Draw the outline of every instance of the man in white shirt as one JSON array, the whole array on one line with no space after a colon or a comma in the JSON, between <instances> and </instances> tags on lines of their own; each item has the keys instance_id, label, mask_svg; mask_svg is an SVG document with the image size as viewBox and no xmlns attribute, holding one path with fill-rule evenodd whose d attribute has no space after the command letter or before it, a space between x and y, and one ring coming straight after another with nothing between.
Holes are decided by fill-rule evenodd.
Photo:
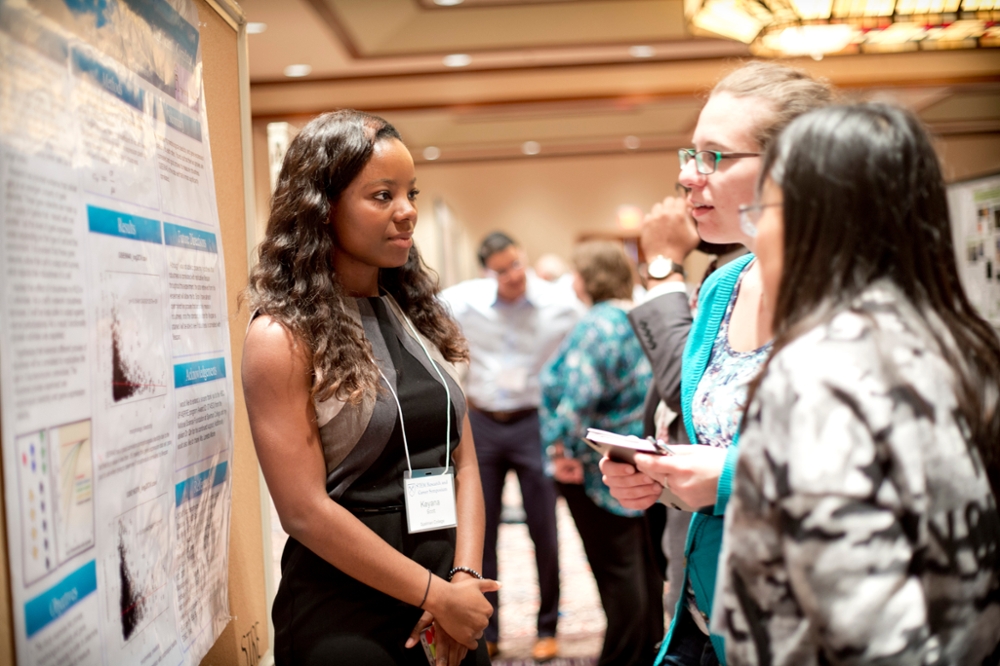
<instances>
[{"instance_id":1,"label":"man in white shirt","mask_svg":"<svg viewBox=\"0 0 1000 666\"><path fill-rule=\"evenodd\" d=\"M518 474L529 533L535 545L541 601L537 624L538 638L532 656L541 662L556 657L558 646L555 638L558 613L559 585L558 548L555 513L556 491L551 479L545 476L539 429L538 410L541 398L538 378L541 368L582 315L583 305L560 288L537 277L527 269L523 252L508 235L495 231L483 241L478 255L487 277L463 282L442 292L441 296L462 328L470 346L471 360L465 388L485 499L486 517L483 575L489 579L497 576L496 542L505 474L512 469ZM498 633L497 593L487 593L495 611L484 634L491 656L497 652Z\"/></svg>"}]
</instances>

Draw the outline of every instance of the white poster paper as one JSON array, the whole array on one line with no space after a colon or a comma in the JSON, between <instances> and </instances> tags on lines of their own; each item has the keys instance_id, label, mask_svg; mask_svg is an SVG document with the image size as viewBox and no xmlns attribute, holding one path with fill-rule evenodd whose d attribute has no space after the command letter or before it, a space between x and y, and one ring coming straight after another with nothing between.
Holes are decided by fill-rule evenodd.
<instances>
[{"instance_id":1,"label":"white poster paper","mask_svg":"<svg viewBox=\"0 0 1000 666\"><path fill-rule=\"evenodd\" d=\"M17 660L22 665L91 664L198 664L229 621L227 580L234 399L224 269L204 101L197 11L189 0L0 0L0 363L4 484Z\"/></svg>"},{"instance_id":2,"label":"white poster paper","mask_svg":"<svg viewBox=\"0 0 1000 666\"><path fill-rule=\"evenodd\" d=\"M982 315L996 327L1000 329L1000 174L949 185L948 198L961 279L970 299Z\"/></svg>"}]
</instances>

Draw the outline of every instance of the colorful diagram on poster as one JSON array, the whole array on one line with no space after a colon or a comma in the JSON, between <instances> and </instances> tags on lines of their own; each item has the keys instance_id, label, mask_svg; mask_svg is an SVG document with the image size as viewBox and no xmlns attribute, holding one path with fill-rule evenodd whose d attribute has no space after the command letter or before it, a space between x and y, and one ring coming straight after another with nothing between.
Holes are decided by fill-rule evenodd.
<instances>
[{"instance_id":1,"label":"colorful diagram on poster","mask_svg":"<svg viewBox=\"0 0 1000 666\"><path fill-rule=\"evenodd\" d=\"M59 565L94 545L93 465L91 455L91 421L85 420L23 435L17 439L18 459L18 479L22 502L21 524L25 578L34 581L39 580Z\"/></svg>"},{"instance_id":2,"label":"colorful diagram on poster","mask_svg":"<svg viewBox=\"0 0 1000 666\"><path fill-rule=\"evenodd\" d=\"M90 419L50 429L53 472L53 488L55 492L55 517L57 556L61 563L94 545L94 511L93 490L94 486Z\"/></svg>"},{"instance_id":3,"label":"colorful diagram on poster","mask_svg":"<svg viewBox=\"0 0 1000 666\"><path fill-rule=\"evenodd\" d=\"M52 490L48 472L50 465L47 436L45 430L17 437L19 489L21 496L21 518L24 576L26 581L35 582L54 569L57 564L55 553L54 536L51 513L52 503Z\"/></svg>"}]
</instances>

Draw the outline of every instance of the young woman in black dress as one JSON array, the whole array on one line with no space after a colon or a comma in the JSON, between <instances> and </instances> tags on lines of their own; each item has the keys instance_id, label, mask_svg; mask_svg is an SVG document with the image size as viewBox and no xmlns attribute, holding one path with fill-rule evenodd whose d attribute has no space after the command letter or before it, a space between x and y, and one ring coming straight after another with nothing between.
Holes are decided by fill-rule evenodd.
<instances>
[{"instance_id":1,"label":"young woman in black dress","mask_svg":"<svg viewBox=\"0 0 1000 666\"><path fill-rule=\"evenodd\" d=\"M482 593L498 589L497 582L480 580L484 515L480 480L464 400L452 363L468 359L464 339L435 298L437 284L423 265L412 238L417 219L414 162L395 129L383 119L353 110L322 115L307 125L289 147L274 195L267 231L245 295L254 316L246 337L242 370L244 391L257 454L281 523L290 536L282 558L282 577L273 607L276 664L428 664L418 635L433 622L438 664L486 664L489 658L478 641L493 609ZM446 528L421 531L418 519L408 522L407 503L417 506L404 478L421 470L432 470L437 480L453 479L455 517Z\"/></svg>"}]
</instances>

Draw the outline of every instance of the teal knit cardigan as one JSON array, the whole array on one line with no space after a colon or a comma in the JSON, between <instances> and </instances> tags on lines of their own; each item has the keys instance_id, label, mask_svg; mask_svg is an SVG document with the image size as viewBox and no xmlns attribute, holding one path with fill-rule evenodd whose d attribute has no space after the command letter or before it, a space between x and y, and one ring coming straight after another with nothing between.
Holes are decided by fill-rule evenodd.
<instances>
[{"instance_id":1,"label":"teal knit cardigan","mask_svg":"<svg viewBox=\"0 0 1000 666\"><path fill-rule=\"evenodd\" d=\"M682 360L681 401L683 420L690 442L698 443L691 412L695 391L706 369L719 329L740 274L754 256L747 254L720 268L705 281L699 293L697 315L690 330ZM738 453L738 432L728 450L722 474L718 482L717 499L711 515L699 512L694 514L690 523L685 551L686 564L682 590L690 583L693 589L697 606L711 616L723 528L723 517L731 492ZM685 596L682 592L669 630L654 665L660 665L667 651ZM710 638L722 666L726 664L723 638L712 634Z\"/></svg>"}]
</instances>

